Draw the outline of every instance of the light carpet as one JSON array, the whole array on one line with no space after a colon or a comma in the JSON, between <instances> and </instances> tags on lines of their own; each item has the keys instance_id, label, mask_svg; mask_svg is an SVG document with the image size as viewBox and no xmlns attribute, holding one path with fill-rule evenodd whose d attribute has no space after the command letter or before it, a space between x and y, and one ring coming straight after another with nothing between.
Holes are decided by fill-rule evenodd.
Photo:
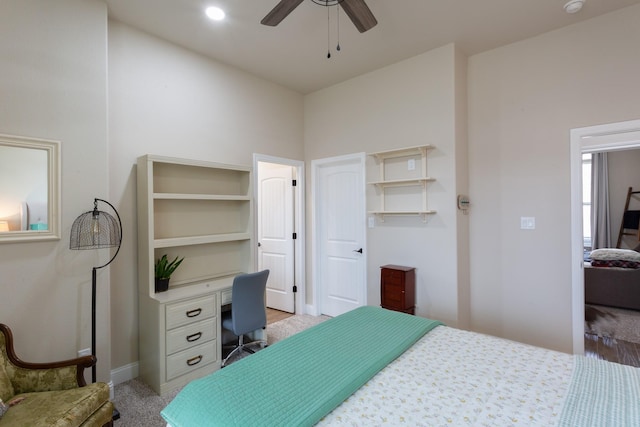
<instances>
[{"instance_id":1,"label":"light carpet","mask_svg":"<svg viewBox=\"0 0 640 427\"><path fill-rule=\"evenodd\" d=\"M588 305L587 308L592 306L595 320L586 323L585 328L586 333L597 335L601 337L607 337L640 344L640 311L631 310L595 305Z\"/></svg>"},{"instance_id":2,"label":"light carpet","mask_svg":"<svg viewBox=\"0 0 640 427\"><path fill-rule=\"evenodd\" d=\"M144 383L138 379L133 379L117 385L114 390L115 397L113 402L120 413L120 419L114 422L116 427L165 427L166 423L159 413L175 396L180 389L174 391L163 397L158 395ZM296 315L271 324L266 327L268 345L270 345L285 338L330 318L326 316Z\"/></svg>"}]
</instances>

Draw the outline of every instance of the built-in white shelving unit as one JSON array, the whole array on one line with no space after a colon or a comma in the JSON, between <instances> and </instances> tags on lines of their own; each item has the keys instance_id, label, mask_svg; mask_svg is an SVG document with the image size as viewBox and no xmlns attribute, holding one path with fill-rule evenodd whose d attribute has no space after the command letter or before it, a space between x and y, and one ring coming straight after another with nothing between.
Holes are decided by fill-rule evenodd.
<instances>
[{"instance_id":1,"label":"built-in white shelving unit","mask_svg":"<svg viewBox=\"0 0 640 427\"><path fill-rule=\"evenodd\" d=\"M221 332L219 316L222 306L231 302L231 287L234 276L240 273L254 271L253 249L251 171L249 167L149 155L139 157L137 164L138 192L139 338L139 372L142 379L161 395L220 368L221 360ZM155 292L154 264L165 253L169 259L184 257L184 261L172 276L168 292Z\"/></svg>"},{"instance_id":2,"label":"built-in white shelving unit","mask_svg":"<svg viewBox=\"0 0 640 427\"><path fill-rule=\"evenodd\" d=\"M423 221L427 221L427 216L437 212L427 208L427 184L436 179L426 175L427 169L427 152L434 147L430 145L417 146L383 151L368 154L375 159L379 166L379 179L368 184L378 187L379 201L379 209L368 212L377 215L382 221L386 215L414 215L422 217ZM420 198L418 203L407 203L412 206L407 208L405 203L394 201L392 192L399 187L403 187L400 191L396 191L396 201L403 196L405 200ZM419 157L417 163L415 157Z\"/></svg>"}]
</instances>

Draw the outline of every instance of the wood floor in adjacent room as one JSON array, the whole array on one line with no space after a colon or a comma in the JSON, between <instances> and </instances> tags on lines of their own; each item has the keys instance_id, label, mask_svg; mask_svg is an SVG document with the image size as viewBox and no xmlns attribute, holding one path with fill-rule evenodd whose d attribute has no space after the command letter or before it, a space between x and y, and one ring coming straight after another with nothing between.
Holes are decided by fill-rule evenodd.
<instances>
[{"instance_id":1,"label":"wood floor in adjacent room","mask_svg":"<svg viewBox=\"0 0 640 427\"><path fill-rule=\"evenodd\" d=\"M640 367L640 344L612 338L608 337L599 337L593 334L585 334L585 356L636 367Z\"/></svg>"},{"instance_id":2,"label":"wood floor in adjacent room","mask_svg":"<svg viewBox=\"0 0 640 427\"><path fill-rule=\"evenodd\" d=\"M585 356L640 368L640 311L588 304L585 307L585 333L584 338Z\"/></svg>"},{"instance_id":3,"label":"wood floor in adjacent room","mask_svg":"<svg viewBox=\"0 0 640 427\"><path fill-rule=\"evenodd\" d=\"M270 324L287 318L293 316L293 314L291 313L286 312L269 308L267 308L267 324Z\"/></svg>"}]
</instances>

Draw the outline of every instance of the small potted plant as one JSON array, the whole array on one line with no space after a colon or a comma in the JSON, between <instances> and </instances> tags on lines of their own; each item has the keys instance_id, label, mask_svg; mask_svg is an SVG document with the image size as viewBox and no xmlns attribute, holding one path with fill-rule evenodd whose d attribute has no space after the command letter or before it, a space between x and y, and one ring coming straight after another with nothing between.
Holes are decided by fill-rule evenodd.
<instances>
[{"instance_id":1,"label":"small potted plant","mask_svg":"<svg viewBox=\"0 0 640 427\"><path fill-rule=\"evenodd\" d=\"M163 292L168 290L170 277L182 262L185 257L178 259L177 255L173 261L169 261L165 253L160 259L156 260L155 267L155 292Z\"/></svg>"}]
</instances>

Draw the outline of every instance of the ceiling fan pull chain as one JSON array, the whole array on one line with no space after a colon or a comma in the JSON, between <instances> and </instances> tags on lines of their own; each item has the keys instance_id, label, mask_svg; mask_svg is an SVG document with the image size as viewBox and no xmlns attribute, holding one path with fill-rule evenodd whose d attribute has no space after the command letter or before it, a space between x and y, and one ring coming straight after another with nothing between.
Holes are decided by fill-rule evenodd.
<instances>
[{"instance_id":1,"label":"ceiling fan pull chain","mask_svg":"<svg viewBox=\"0 0 640 427\"><path fill-rule=\"evenodd\" d=\"M328 47L327 58L329 59L331 58L330 47L330 12L328 6L327 9L327 49Z\"/></svg>"},{"instance_id":2,"label":"ceiling fan pull chain","mask_svg":"<svg viewBox=\"0 0 640 427\"><path fill-rule=\"evenodd\" d=\"M336 50L339 51L341 50L340 43L340 18L339 20L340 14L340 8L339 3L337 6L336 4L336 8L337 14L336 12L337 18L337 45Z\"/></svg>"}]
</instances>

